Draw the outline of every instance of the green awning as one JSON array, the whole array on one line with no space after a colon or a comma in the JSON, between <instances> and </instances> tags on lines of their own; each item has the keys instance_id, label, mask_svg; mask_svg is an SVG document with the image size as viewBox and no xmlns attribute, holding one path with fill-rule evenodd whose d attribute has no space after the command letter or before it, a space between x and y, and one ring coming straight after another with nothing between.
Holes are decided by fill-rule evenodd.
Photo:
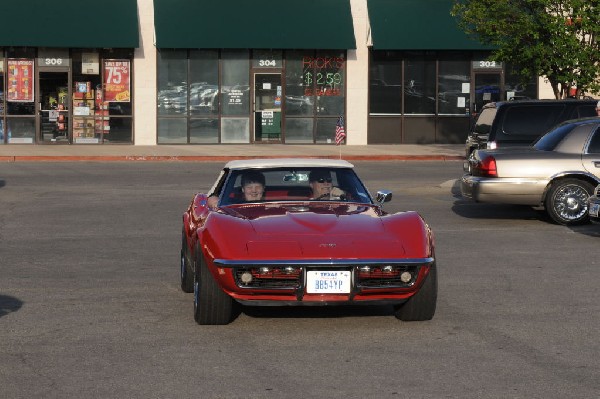
<instances>
[{"instance_id":1,"label":"green awning","mask_svg":"<svg viewBox=\"0 0 600 399\"><path fill-rule=\"evenodd\" d=\"M367 0L373 49L380 50L485 50L491 48L470 37L460 29L455 18L450 13L454 0Z\"/></svg>"},{"instance_id":2,"label":"green awning","mask_svg":"<svg viewBox=\"0 0 600 399\"><path fill-rule=\"evenodd\" d=\"M265 49L355 49L356 46L349 0L303 0L299 1L281 0L154 0L154 9L156 48L242 48Z\"/></svg>"},{"instance_id":3,"label":"green awning","mask_svg":"<svg viewBox=\"0 0 600 399\"><path fill-rule=\"evenodd\" d=\"M42 0L15 0L13 1L2 1L1 10L2 21L0 25L0 46L54 47L65 48L137 48L139 44L139 36L137 6L137 0L101 0L97 1L75 0L60 0L56 1Z\"/></svg>"}]
</instances>

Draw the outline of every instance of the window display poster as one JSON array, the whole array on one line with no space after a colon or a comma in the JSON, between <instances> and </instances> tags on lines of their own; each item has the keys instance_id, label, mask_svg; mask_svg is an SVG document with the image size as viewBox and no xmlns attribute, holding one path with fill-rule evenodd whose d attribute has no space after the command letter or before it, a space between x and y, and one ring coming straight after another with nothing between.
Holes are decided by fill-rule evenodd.
<instances>
[{"instance_id":1,"label":"window display poster","mask_svg":"<svg viewBox=\"0 0 600 399\"><path fill-rule=\"evenodd\" d=\"M130 60L106 60L104 63L104 100L110 102L130 102Z\"/></svg>"},{"instance_id":2,"label":"window display poster","mask_svg":"<svg viewBox=\"0 0 600 399\"><path fill-rule=\"evenodd\" d=\"M34 59L7 59L8 75L6 76L7 84L7 100L13 102L34 102L34 94L33 85L34 77L33 73L34 63Z\"/></svg>"},{"instance_id":3,"label":"window display poster","mask_svg":"<svg viewBox=\"0 0 600 399\"><path fill-rule=\"evenodd\" d=\"M87 53L83 52L82 55L82 74L88 74L99 75L99 53Z\"/></svg>"}]
</instances>

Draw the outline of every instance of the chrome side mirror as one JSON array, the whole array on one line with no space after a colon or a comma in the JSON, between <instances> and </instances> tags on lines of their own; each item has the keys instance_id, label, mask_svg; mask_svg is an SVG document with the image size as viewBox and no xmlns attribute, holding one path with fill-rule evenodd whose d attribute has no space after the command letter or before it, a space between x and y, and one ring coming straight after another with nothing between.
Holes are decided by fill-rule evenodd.
<instances>
[{"instance_id":1,"label":"chrome side mirror","mask_svg":"<svg viewBox=\"0 0 600 399\"><path fill-rule=\"evenodd\" d=\"M376 202L377 202L381 205L385 202L387 202L391 201L392 197L392 192L388 190L378 190L376 196Z\"/></svg>"}]
</instances>

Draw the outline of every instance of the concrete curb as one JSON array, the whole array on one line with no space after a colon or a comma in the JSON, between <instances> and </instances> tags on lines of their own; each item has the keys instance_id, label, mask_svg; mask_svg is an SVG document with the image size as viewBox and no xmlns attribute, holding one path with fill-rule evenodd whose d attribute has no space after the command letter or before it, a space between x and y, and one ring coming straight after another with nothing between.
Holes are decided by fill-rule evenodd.
<instances>
[{"instance_id":1,"label":"concrete curb","mask_svg":"<svg viewBox=\"0 0 600 399\"><path fill-rule=\"evenodd\" d=\"M284 157L289 158L337 159L340 157L336 156L314 156L296 155L262 156L181 156L133 155L111 156L104 155L96 156L43 156L20 155L16 156L0 156L0 162L111 162L161 162L165 161L170 162L225 162L238 159L246 159L267 158L271 159ZM341 158L350 161L462 161L465 157L452 155L359 155L353 156L351 155Z\"/></svg>"}]
</instances>

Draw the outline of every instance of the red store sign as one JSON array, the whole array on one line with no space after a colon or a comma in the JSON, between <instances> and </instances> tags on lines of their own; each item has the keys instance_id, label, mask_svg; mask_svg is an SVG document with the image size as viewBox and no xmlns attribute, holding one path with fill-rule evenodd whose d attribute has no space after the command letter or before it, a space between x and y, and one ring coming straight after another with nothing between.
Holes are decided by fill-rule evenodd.
<instances>
[{"instance_id":1,"label":"red store sign","mask_svg":"<svg viewBox=\"0 0 600 399\"><path fill-rule=\"evenodd\" d=\"M8 59L7 62L8 69L7 84L7 100L13 102L34 102L34 85L33 87L34 77L33 73L34 69L34 59Z\"/></svg>"},{"instance_id":2,"label":"red store sign","mask_svg":"<svg viewBox=\"0 0 600 399\"><path fill-rule=\"evenodd\" d=\"M130 102L130 60L106 60L104 63L104 101L113 102Z\"/></svg>"}]
</instances>

